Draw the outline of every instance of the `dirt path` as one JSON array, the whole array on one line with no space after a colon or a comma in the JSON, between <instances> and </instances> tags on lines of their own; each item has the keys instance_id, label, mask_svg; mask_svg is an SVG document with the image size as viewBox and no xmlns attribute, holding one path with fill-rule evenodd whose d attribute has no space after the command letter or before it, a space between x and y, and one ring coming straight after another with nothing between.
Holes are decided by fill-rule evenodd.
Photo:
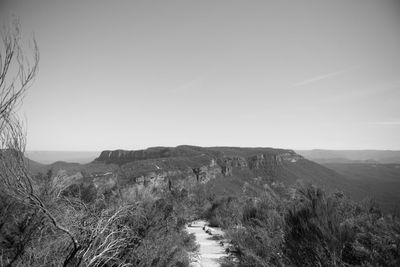
<instances>
[{"instance_id":1,"label":"dirt path","mask_svg":"<svg viewBox=\"0 0 400 267\"><path fill-rule=\"evenodd\" d=\"M199 256L197 262L191 265L192 266L212 267L217 266L221 266L220 263L221 258L227 256L225 250L227 246L226 242L222 245L220 240L213 240L212 237L218 235L223 235L223 233L220 229L207 227L207 222L201 220L190 223L187 227L187 232L195 234L196 240L200 247L199 252ZM211 231L211 235L205 231Z\"/></svg>"}]
</instances>

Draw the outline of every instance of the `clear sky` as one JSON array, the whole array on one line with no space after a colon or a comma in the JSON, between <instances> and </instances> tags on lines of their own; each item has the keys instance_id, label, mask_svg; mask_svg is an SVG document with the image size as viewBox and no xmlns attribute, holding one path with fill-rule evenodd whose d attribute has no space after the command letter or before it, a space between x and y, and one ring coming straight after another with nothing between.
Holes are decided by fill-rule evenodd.
<instances>
[{"instance_id":1,"label":"clear sky","mask_svg":"<svg viewBox=\"0 0 400 267\"><path fill-rule=\"evenodd\" d=\"M79 0L57 1L25 0L2 6L20 17L22 28L27 38L34 32L40 48L41 58L38 76L25 99L19 112L26 118L29 150L74 150L135 149L158 145L169 146L184 144L207 146L223 145L240 146L263 146L302 149L320 148L333 149L400 149L400 1L231 1L123 1Z\"/></svg>"}]
</instances>

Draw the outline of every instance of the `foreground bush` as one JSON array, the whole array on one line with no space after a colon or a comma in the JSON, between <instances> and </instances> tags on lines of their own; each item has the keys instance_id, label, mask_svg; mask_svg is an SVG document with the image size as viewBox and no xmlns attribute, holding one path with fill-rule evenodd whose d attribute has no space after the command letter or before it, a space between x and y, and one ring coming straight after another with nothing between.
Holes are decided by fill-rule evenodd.
<instances>
[{"instance_id":1,"label":"foreground bush","mask_svg":"<svg viewBox=\"0 0 400 267\"><path fill-rule=\"evenodd\" d=\"M235 255L240 261L240 266L279 266L283 261L281 250L281 246L283 239L282 227L283 221L283 217L278 206L279 205L266 195L261 197L262 198L251 202L248 201L243 208L241 220L241 225L232 228L227 231L229 237L232 241L233 251Z\"/></svg>"},{"instance_id":2,"label":"foreground bush","mask_svg":"<svg viewBox=\"0 0 400 267\"><path fill-rule=\"evenodd\" d=\"M342 263L341 257L343 245L347 242L351 242L354 236L354 234L346 224L341 224L346 218L347 214L340 216L339 208L340 204L338 199L332 198L326 198L322 190L312 187L298 189L294 203L289 208L285 217L284 232L285 237L284 246L284 252L287 256L293 265L306 266L336 266Z\"/></svg>"},{"instance_id":3,"label":"foreground bush","mask_svg":"<svg viewBox=\"0 0 400 267\"><path fill-rule=\"evenodd\" d=\"M285 234L284 251L293 265L324 266L364 265L371 266L399 266L400 262L400 226L399 221L390 216L384 216L375 205L362 205L353 203L341 194L336 194L326 197L322 191L313 187L298 189L298 197L293 205L289 208L285 220Z\"/></svg>"},{"instance_id":4,"label":"foreground bush","mask_svg":"<svg viewBox=\"0 0 400 267\"><path fill-rule=\"evenodd\" d=\"M280 194L283 198L277 199L275 194L271 194L267 190L261 196L253 198L220 199L211 208L207 214L226 230L227 236L231 241L230 251L240 261L236 264L233 260L227 264L243 266L400 266L400 224L398 219L390 215L384 215L374 203L354 203L340 193L326 195L322 190L312 186L301 186L295 189L288 189L288 193ZM240 216L228 223L220 219L220 214L230 214L234 211L231 202L235 203L234 207L240 209L235 213Z\"/></svg>"},{"instance_id":5,"label":"foreground bush","mask_svg":"<svg viewBox=\"0 0 400 267\"><path fill-rule=\"evenodd\" d=\"M120 266L128 264L134 266L188 266L188 260L186 251L195 249L194 240L179 228L177 224L177 219L174 215L173 206L162 199L149 203L142 203L124 206L112 213L108 211L104 212L94 226L87 239L88 245L86 249L81 252L82 256L82 263L86 266L102 266L106 265L115 266Z\"/></svg>"},{"instance_id":6,"label":"foreground bush","mask_svg":"<svg viewBox=\"0 0 400 267\"><path fill-rule=\"evenodd\" d=\"M92 201L62 194L57 190L51 187L53 178L47 177L45 184L38 183L41 189L41 198L46 200L46 207L63 226L68 228L76 238L79 245L78 251L70 257L73 250L67 236L53 227L45 216L38 210L33 209L24 203L18 203L12 200L0 204L0 215L2 215L0 223L0 266L7 266L153 266L189 266L188 253L197 249L193 236L188 235L184 230L184 215L176 204L175 198L172 194L141 198L131 199L127 202L109 202L100 196ZM1 199L8 200L4 192L0 195ZM45 191L44 184L48 186Z\"/></svg>"}]
</instances>

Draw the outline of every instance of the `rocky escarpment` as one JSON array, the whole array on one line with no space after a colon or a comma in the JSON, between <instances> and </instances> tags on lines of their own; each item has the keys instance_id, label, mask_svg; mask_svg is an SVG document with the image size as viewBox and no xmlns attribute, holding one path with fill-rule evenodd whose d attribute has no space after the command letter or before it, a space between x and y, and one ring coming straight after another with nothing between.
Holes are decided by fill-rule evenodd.
<instances>
[{"instance_id":1,"label":"rocky escarpment","mask_svg":"<svg viewBox=\"0 0 400 267\"><path fill-rule=\"evenodd\" d=\"M211 180L220 177L229 177L234 175L240 170L245 170L249 172L254 172L257 176L264 175L270 177L275 175L277 169L284 164L292 164L303 158L291 150L282 150L266 148L265 149L259 148L254 149L244 148L207 148L188 146L180 146L175 148L157 147L144 150L132 151L117 150L115 151L103 151L95 162L114 163L119 164L122 171L122 175L125 181L146 187L150 186L168 188L179 186L184 184L206 183Z\"/></svg>"},{"instance_id":2,"label":"rocky escarpment","mask_svg":"<svg viewBox=\"0 0 400 267\"><path fill-rule=\"evenodd\" d=\"M153 159L167 158L188 157L193 157L203 155L218 156L218 152L212 151L208 151L204 148L191 146L180 146L176 147L154 147L143 150L108 150L101 152L100 156L94 160L107 163L113 163L121 165L126 163L135 161Z\"/></svg>"},{"instance_id":3,"label":"rocky escarpment","mask_svg":"<svg viewBox=\"0 0 400 267\"><path fill-rule=\"evenodd\" d=\"M173 187L183 187L183 184L192 185L199 183L205 183L218 177L221 173L221 167L212 158L211 160L205 159L198 159L200 162L192 161L179 161L179 158L167 161L163 160L155 161L157 160L146 160L128 163L121 166L121 174L127 183L134 183L141 186L148 187L150 186L155 187L161 187L170 189Z\"/></svg>"},{"instance_id":4,"label":"rocky escarpment","mask_svg":"<svg viewBox=\"0 0 400 267\"><path fill-rule=\"evenodd\" d=\"M92 163L81 165L66 166L67 175L73 175L77 172L81 172L81 179L70 179L73 184L81 183L85 186L92 186L99 193L111 191L120 194L124 190L130 193L135 192L149 192L179 188L186 188L201 183L214 192L235 194L243 191L246 184L246 190L255 192L267 184L278 182L286 185L290 185L302 180L307 183L311 183L331 191L340 190L346 193L348 188L354 188L346 178L333 171L314 162L305 159L291 150L267 148L210 147L180 146L173 148L160 147L137 151L105 151ZM360 190L356 187L357 193L363 194ZM57 167L53 171L61 168Z\"/></svg>"},{"instance_id":5,"label":"rocky escarpment","mask_svg":"<svg viewBox=\"0 0 400 267\"><path fill-rule=\"evenodd\" d=\"M303 157L293 152L288 152L276 154L259 154L249 158L249 167L252 169L257 169L264 168L267 166L279 166L283 164L285 162L292 162L292 163L296 162L301 159L303 159Z\"/></svg>"},{"instance_id":6,"label":"rocky escarpment","mask_svg":"<svg viewBox=\"0 0 400 267\"><path fill-rule=\"evenodd\" d=\"M132 182L133 181L136 185L146 187L154 187L167 189L171 190L173 188L182 188L186 186L191 186L200 183L206 183L211 180L217 178L221 173L221 167L216 164L214 160L211 160L209 164L206 164L200 167L179 169L174 170L162 169L161 168L155 171L139 175L134 172L127 175L129 176L127 179Z\"/></svg>"}]
</instances>

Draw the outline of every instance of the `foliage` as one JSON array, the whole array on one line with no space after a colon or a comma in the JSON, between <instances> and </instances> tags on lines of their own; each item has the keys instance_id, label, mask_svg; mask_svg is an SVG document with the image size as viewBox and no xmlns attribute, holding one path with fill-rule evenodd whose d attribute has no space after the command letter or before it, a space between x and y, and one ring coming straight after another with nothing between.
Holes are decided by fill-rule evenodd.
<instances>
[{"instance_id":1,"label":"foliage","mask_svg":"<svg viewBox=\"0 0 400 267\"><path fill-rule=\"evenodd\" d=\"M355 265L372 266L398 266L400 262L400 222L395 216L383 214L375 202L355 203L347 198L340 192L328 195L318 188L310 185L300 185L295 188L286 188L286 192L278 185L278 194L271 192L271 187L265 187L265 191L256 197L221 197L214 199L205 215L213 224L224 227L227 238L231 240L230 252L237 257L239 266L351 266ZM229 261L228 265L235 266L235 261ZM232 213L236 216L229 217Z\"/></svg>"},{"instance_id":2,"label":"foliage","mask_svg":"<svg viewBox=\"0 0 400 267\"><path fill-rule=\"evenodd\" d=\"M272 199L265 195L264 195L259 199L255 199L247 202L242 211L241 223L239 226L229 229L228 235L232 240L233 251L240 260L240 266L257 266L278 265L282 262L280 250L280 246L282 242L282 224L283 218L279 211L280 209Z\"/></svg>"},{"instance_id":3,"label":"foliage","mask_svg":"<svg viewBox=\"0 0 400 267\"><path fill-rule=\"evenodd\" d=\"M341 249L346 242L350 242L353 237L351 231L348 231L347 225L340 226L343 219L337 211L339 204L337 200L333 198L326 198L322 190L314 187L307 187L305 188L300 188L297 193L296 200L288 210L285 220L285 229L284 227L285 236L284 245L285 253L294 265L307 265L312 266L316 265L325 266L335 266L341 263Z\"/></svg>"},{"instance_id":4,"label":"foliage","mask_svg":"<svg viewBox=\"0 0 400 267\"><path fill-rule=\"evenodd\" d=\"M189 235L183 230L185 222L182 210L176 203L187 195L183 191L178 195L171 193L152 198L140 198L116 205L112 202L107 202L100 197L90 202L86 202L81 198L59 194L54 194L54 188L48 188L40 198L47 199L46 207L77 236L80 246L79 250L69 264L75 266L187 266L189 262L188 253L197 250L193 237ZM45 218L37 212L29 211L29 207L25 206L17 213L9 207L12 202L0 206L3 217L8 221L0 228L5 234L0 245L3 263L34 266L55 266L62 265L70 250L66 236L49 228L45 222ZM40 179L48 180L46 184L53 184L54 177L49 178L39 174Z\"/></svg>"}]
</instances>

